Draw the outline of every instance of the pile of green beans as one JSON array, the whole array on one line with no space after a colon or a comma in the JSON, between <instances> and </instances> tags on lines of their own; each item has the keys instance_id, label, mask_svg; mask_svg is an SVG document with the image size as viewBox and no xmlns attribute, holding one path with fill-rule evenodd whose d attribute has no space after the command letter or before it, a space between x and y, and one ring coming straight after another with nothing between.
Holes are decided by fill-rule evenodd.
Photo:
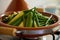
<instances>
[{"instance_id":1,"label":"pile of green beans","mask_svg":"<svg viewBox=\"0 0 60 40\"><path fill-rule=\"evenodd\" d=\"M20 17L18 19L17 18L15 19L16 21L13 22L12 23L10 23L10 25L13 25L13 26L19 26L21 24L21 22L23 22L23 25L24 27L35 27L36 25L38 27L46 26L47 25L47 26L50 25L54 23L54 20L52 19L49 20L48 23L46 24L47 21L50 18L41 14L41 13L37 11L37 8L35 7L29 10L25 10L23 11L23 15L21 15L21 17ZM11 15L10 16L4 16L2 17L2 22L9 24L10 21L15 18L15 16L17 16L19 14L17 13L16 15L14 15L14 13ZM6 17L8 17L6 18ZM21 13L20 13L21 14ZM6 20L5 20L6 19Z\"/></svg>"}]
</instances>

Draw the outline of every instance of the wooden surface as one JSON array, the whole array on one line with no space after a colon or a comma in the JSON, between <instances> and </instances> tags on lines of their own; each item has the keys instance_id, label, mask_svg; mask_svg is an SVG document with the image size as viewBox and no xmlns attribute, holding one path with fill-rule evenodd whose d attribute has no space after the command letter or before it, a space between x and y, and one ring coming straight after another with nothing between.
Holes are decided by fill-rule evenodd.
<instances>
[{"instance_id":1,"label":"wooden surface","mask_svg":"<svg viewBox=\"0 0 60 40\"><path fill-rule=\"evenodd\" d=\"M16 34L15 34L17 30L13 28L4 27L0 27L0 34L5 35L16 36Z\"/></svg>"}]
</instances>

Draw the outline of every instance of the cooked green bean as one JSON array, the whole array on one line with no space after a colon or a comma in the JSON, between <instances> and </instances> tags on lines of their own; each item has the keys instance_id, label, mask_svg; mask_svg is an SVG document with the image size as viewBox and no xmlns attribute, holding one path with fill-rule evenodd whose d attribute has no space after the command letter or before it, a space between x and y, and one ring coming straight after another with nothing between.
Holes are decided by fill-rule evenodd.
<instances>
[{"instance_id":1,"label":"cooked green bean","mask_svg":"<svg viewBox=\"0 0 60 40\"><path fill-rule=\"evenodd\" d=\"M7 16L9 17L4 17L3 15L2 20L2 21L7 23L11 25L18 26L22 23L20 22L23 22L24 27L37 27L35 26L39 27L46 26L53 24L55 21L54 20L50 18L50 20L48 16L45 16L41 13L36 10L38 8L35 7L29 10L20 11L19 14L14 14L14 13L18 13L19 12L15 12L11 15Z\"/></svg>"}]
</instances>

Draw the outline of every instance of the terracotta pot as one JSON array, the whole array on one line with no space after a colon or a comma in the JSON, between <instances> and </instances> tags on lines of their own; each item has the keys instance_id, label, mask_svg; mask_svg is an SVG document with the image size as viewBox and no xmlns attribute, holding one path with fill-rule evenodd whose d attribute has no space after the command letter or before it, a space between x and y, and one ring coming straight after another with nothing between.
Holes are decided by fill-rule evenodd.
<instances>
[{"instance_id":1,"label":"terracotta pot","mask_svg":"<svg viewBox=\"0 0 60 40\"><path fill-rule=\"evenodd\" d=\"M26 0L12 0L12 2L11 2L6 10L6 12L11 11L16 11L27 10L28 8L28 6L26 2L24 1Z\"/></svg>"},{"instance_id":2,"label":"terracotta pot","mask_svg":"<svg viewBox=\"0 0 60 40\"><path fill-rule=\"evenodd\" d=\"M20 31L20 34L21 32L23 36L19 35L22 37L36 37L41 36L47 34L49 34L53 31L54 32L58 30L60 26L59 25L60 22L59 17L53 14L45 12L41 12L42 14L49 17L51 15L53 15L52 19L56 20L56 23L52 24L53 25L39 27L35 28L31 28L25 27L21 28L19 27L6 24L0 21L0 26L6 27L15 28ZM13 13L11 12L5 12L8 14ZM40 11L39 10L39 12L40 12ZM2 15L3 15L3 14L2 13ZM1 17L0 16L0 18L1 18Z\"/></svg>"}]
</instances>

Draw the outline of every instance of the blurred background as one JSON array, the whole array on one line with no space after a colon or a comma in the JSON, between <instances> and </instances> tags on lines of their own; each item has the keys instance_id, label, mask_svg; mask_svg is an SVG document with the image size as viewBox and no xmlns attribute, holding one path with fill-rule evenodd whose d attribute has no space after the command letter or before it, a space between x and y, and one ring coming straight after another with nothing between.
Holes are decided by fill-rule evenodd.
<instances>
[{"instance_id":1,"label":"blurred background","mask_svg":"<svg viewBox=\"0 0 60 40\"><path fill-rule=\"evenodd\" d=\"M53 6L54 7L58 7L60 3L60 0L23 0L27 2L29 8L38 7L40 8L41 6L43 8L51 6L52 7ZM0 0L0 13L5 11L11 2L13 0Z\"/></svg>"},{"instance_id":2,"label":"blurred background","mask_svg":"<svg viewBox=\"0 0 60 40\"><path fill-rule=\"evenodd\" d=\"M25 0L27 3L29 8L36 7L40 7L44 8L45 7L52 6L56 7L60 5L59 4L60 0ZM12 0L0 0L0 12L4 12L4 10L6 10L9 5L10 4Z\"/></svg>"}]
</instances>

